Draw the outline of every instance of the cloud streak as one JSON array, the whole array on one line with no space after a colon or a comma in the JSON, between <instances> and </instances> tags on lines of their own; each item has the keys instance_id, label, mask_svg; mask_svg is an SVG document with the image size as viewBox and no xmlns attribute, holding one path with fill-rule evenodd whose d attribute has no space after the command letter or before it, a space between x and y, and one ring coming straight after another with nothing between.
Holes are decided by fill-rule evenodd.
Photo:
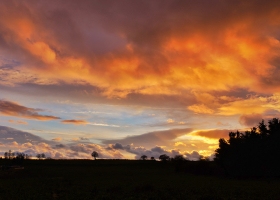
<instances>
[{"instance_id":1,"label":"cloud streak","mask_svg":"<svg viewBox=\"0 0 280 200\"><path fill-rule=\"evenodd\" d=\"M59 117L48 115L42 115L37 112L42 111L44 110L39 109L29 108L10 101L0 100L0 113L3 115L13 116L18 117L30 119L42 120L43 121L60 119Z\"/></svg>"},{"instance_id":2,"label":"cloud streak","mask_svg":"<svg viewBox=\"0 0 280 200\"><path fill-rule=\"evenodd\" d=\"M104 140L103 143L106 144L118 143L123 144L133 144L137 146L140 146L153 147L157 145L162 146L166 145L170 143L175 139L180 136L190 133L193 130L189 128L184 128L186 129L173 129L161 131L156 131L143 134L135 136L129 136L122 139L112 140Z\"/></svg>"},{"instance_id":3,"label":"cloud streak","mask_svg":"<svg viewBox=\"0 0 280 200\"><path fill-rule=\"evenodd\" d=\"M70 120L62 120L61 122L65 124L70 124L79 125L83 125L88 124L88 122L84 120L78 120L72 119Z\"/></svg>"}]
</instances>

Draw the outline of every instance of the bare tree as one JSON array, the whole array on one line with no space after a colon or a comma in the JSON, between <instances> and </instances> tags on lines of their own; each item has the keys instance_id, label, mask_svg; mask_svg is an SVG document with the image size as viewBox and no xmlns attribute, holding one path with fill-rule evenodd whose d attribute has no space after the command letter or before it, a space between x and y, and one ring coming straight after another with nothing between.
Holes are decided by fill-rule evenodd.
<instances>
[{"instance_id":1,"label":"bare tree","mask_svg":"<svg viewBox=\"0 0 280 200\"><path fill-rule=\"evenodd\" d=\"M26 157L27 156L23 153L17 152L16 155L16 159L19 160L24 160Z\"/></svg>"},{"instance_id":2,"label":"bare tree","mask_svg":"<svg viewBox=\"0 0 280 200\"><path fill-rule=\"evenodd\" d=\"M5 152L4 154L4 158L7 159L8 159L8 152Z\"/></svg>"},{"instance_id":3,"label":"bare tree","mask_svg":"<svg viewBox=\"0 0 280 200\"><path fill-rule=\"evenodd\" d=\"M15 157L15 153L13 153L10 149L9 151L4 153L5 160L6 159L13 159Z\"/></svg>"}]
</instances>

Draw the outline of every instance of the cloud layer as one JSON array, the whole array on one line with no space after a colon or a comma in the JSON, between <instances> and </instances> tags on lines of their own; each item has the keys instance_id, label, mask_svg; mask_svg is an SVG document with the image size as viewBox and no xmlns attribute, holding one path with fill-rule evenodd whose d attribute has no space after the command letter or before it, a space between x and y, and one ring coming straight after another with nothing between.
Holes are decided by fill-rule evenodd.
<instances>
[{"instance_id":1,"label":"cloud layer","mask_svg":"<svg viewBox=\"0 0 280 200\"><path fill-rule=\"evenodd\" d=\"M194 160L198 159L201 155L197 152L190 153L185 151L181 151L177 149L167 149L159 146L155 146L149 149L142 146L132 145L134 144L127 145L123 145L119 143L104 145L95 144L89 142L87 138L80 138L79 142L64 144L60 143L62 138L55 138L51 141L39 137L27 132L23 132L9 127L0 126L0 154L11 149L12 151L23 152L31 156L35 156L39 153L45 153L47 157L51 157L55 159L91 159L91 154L93 151L97 151L100 158L107 159L120 159L125 158L125 154L130 153L136 159L140 159L141 155L145 155L149 158L153 157L157 159L160 155L165 154L169 155L171 157L178 155L185 155L189 159Z\"/></svg>"},{"instance_id":2,"label":"cloud layer","mask_svg":"<svg viewBox=\"0 0 280 200\"><path fill-rule=\"evenodd\" d=\"M24 118L40 120L52 120L59 119L61 118L49 115L42 115L37 112L44 111L40 109L29 108L18 104L13 102L2 100L0 98L0 113L4 115L13 116Z\"/></svg>"},{"instance_id":3,"label":"cloud layer","mask_svg":"<svg viewBox=\"0 0 280 200\"><path fill-rule=\"evenodd\" d=\"M117 145L118 143L125 144L133 144L137 146L140 146L153 147L157 145L163 146L168 145L170 145L174 139L183 135L187 134L191 132L191 128L187 128L185 129L173 129L161 131L156 131L139 135L135 136L129 136L122 139L114 140L104 140L103 143L108 144L116 143Z\"/></svg>"},{"instance_id":4,"label":"cloud layer","mask_svg":"<svg viewBox=\"0 0 280 200\"><path fill-rule=\"evenodd\" d=\"M226 2L212 2L206 1L196 2L169 1L161 2L157 1L149 2L142 1L134 2L121 1L120 3L109 2L84 1L80 3L73 1L64 2L57 1L50 4L40 0L35 3L16 1L4 2L1 11L1 50L10 57L15 57L18 61L18 70L25 72L23 76L12 71L2 71L1 77L5 77L9 82L30 82L38 84L55 84L61 81L87 83L100 88L102 94L108 97L124 97L129 93L177 95L188 90L210 91L215 90L228 90L234 88L244 88L257 92L272 92L279 89L278 85L279 79L276 75L279 70L279 34L277 30L279 26L279 2L271 0L266 2L264 7L262 1L251 1L246 3L242 1Z\"/></svg>"},{"instance_id":5,"label":"cloud layer","mask_svg":"<svg viewBox=\"0 0 280 200\"><path fill-rule=\"evenodd\" d=\"M101 155L120 158L126 153L138 156L142 153L152 156L158 153L189 152L184 154L193 157L214 149L218 138L227 136L228 131L254 126L261 120L279 116L280 110L280 2L275 0L235 1L208 0L192 1L171 0L167 1L134 1L122 0L117 2L111 1L84 0L52 1L35 0L27 1L14 0L1 2L0 13L0 122L3 126L7 123L20 129L44 130L45 137L56 143L55 146L44 147L45 141L38 148L49 149L55 157L72 157L87 156L92 149L98 149ZM68 141L74 142L70 146L63 143L66 136ZM28 123L22 120L17 118L28 119Z\"/></svg>"}]
</instances>

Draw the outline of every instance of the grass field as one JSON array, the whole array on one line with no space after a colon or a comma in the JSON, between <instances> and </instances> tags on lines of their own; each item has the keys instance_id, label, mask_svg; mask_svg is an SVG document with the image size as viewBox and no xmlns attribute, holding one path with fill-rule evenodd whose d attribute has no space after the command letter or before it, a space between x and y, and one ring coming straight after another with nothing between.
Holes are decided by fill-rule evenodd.
<instances>
[{"instance_id":1,"label":"grass field","mask_svg":"<svg viewBox=\"0 0 280 200\"><path fill-rule=\"evenodd\" d=\"M32 199L36 200L40 199L44 200L53 199L144 199L202 199L206 200L215 199L280 199L280 181L277 179L265 179L245 180L231 179L223 177L194 175L186 172L176 172L174 165L170 163L165 163L153 161L107 160L26 160L23 165L25 169L9 169L0 171L0 199L6 200L21 199L27 200ZM5 160L1 160L0 165L4 164Z\"/></svg>"}]
</instances>

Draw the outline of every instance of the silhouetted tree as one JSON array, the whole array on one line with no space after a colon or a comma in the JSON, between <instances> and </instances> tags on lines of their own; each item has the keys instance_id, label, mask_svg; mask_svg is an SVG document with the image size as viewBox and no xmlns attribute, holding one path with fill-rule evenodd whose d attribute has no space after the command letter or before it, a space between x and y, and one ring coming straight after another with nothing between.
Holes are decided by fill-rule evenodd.
<instances>
[{"instance_id":1,"label":"silhouetted tree","mask_svg":"<svg viewBox=\"0 0 280 200\"><path fill-rule=\"evenodd\" d=\"M16 155L15 159L16 158L18 160L24 160L26 155L23 153L17 152Z\"/></svg>"},{"instance_id":2,"label":"silhouetted tree","mask_svg":"<svg viewBox=\"0 0 280 200\"><path fill-rule=\"evenodd\" d=\"M13 159L15 157L15 153L13 153L10 149L9 151L4 153L5 160L6 159Z\"/></svg>"},{"instance_id":3,"label":"silhouetted tree","mask_svg":"<svg viewBox=\"0 0 280 200\"><path fill-rule=\"evenodd\" d=\"M39 154L36 155L36 156L39 160L42 159L46 158L45 154L43 153Z\"/></svg>"},{"instance_id":4,"label":"silhouetted tree","mask_svg":"<svg viewBox=\"0 0 280 200\"><path fill-rule=\"evenodd\" d=\"M143 160L146 160L147 158L147 156L146 155L142 155L140 158Z\"/></svg>"},{"instance_id":5,"label":"silhouetted tree","mask_svg":"<svg viewBox=\"0 0 280 200\"><path fill-rule=\"evenodd\" d=\"M15 160L15 164L22 164L24 160L29 159L29 158L28 154L23 153L19 152L17 152L16 155Z\"/></svg>"},{"instance_id":6,"label":"silhouetted tree","mask_svg":"<svg viewBox=\"0 0 280 200\"><path fill-rule=\"evenodd\" d=\"M166 161L170 159L170 157L168 156L169 155L163 154L159 156L159 159L162 161Z\"/></svg>"},{"instance_id":7,"label":"silhouetted tree","mask_svg":"<svg viewBox=\"0 0 280 200\"><path fill-rule=\"evenodd\" d=\"M184 166L185 168L184 161L186 161L186 159L182 156L184 155L175 155L173 159L172 157L171 160L175 165L175 171L177 171L175 172L184 171Z\"/></svg>"},{"instance_id":8,"label":"silhouetted tree","mask_svg":"<svg viewBox=\"0 0 280 200\"><path fill-rule=\"evenodd\" d=\"M96 161L97 156L98 158L98 153L95 151L93 151L91 155Z\"/></svg>"},{"instance_id":9,"label":"silhouetted tree","mask_svg":"<svg viewBox=\"0 0 280 200\"><path fill-rule=\"evenodd\" d=\"M173 161L180 162L185 161L185 157L184 159L183 155L175 155L174 159L173 157L172 160Z\"/></svg>"},{"instance_id":10,"label":"silhouetted tree","mask_svg":"<svg viewBox=\"0 0 280 200\"><path fill-rule=\"evenodd\" d=\"M215 160L218 164L224 168L227 174L235 176L262 176L275 175L279 176L280 174L279 167L280 169L280 121L278 118L274 118L268 121L268 125L265 124L263 119L257 127L253 127L250 131L246 131L242 133L238 131L229 133L229 140L222 139L219 140L219 147L216 151L215 156Z\"/></svg>"},{"instance_id":11,"label":"silhouetted tree","mask_svg":"<svg viewBox=\"0 0 280 200\"><path fill-rule=\"evenodd\" d=\"M5 152L4 154L4 158L7 159L8 159L8 152Z\"/></svg>"},{"instance_id":12,"label":"silhouetted tree","mask_svg":"<svg viewBox=\"0 0 280 200\"><path fill-rule=\"evenodd\" d=\"M153 157L151 157L151 160L155 160L155 158Z\"/></svg>"},{"instance_id":13,"label":"silhouetted tree","mask_svg":"<svg viewBox=\"0 0 280 200\"><path fill-rule=\"evenodd\" d=\"M36 156L40 161L41 157L41 154L37 154Z\"/></svg>"}]
</instances>

